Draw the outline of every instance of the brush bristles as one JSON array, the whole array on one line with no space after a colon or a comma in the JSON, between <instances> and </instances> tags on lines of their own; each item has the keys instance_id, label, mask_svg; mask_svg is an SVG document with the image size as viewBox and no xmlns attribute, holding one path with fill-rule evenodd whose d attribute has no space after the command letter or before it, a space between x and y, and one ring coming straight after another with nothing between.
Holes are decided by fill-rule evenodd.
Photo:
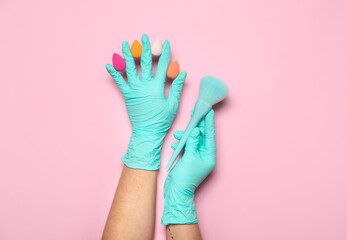
<instances>
[{"instance_id":1,"label":"brush bristles","mask_svg":"<svg viewBox=\"0 0 347 240\"><path fill-rule=\"evenodd\" d=\"M205 76L200 80L199 100L211 105L211 106L219 102L225 98L228 92L228 89L225 83L218 79L212 76Z\"/></svg>"}]
</instances>

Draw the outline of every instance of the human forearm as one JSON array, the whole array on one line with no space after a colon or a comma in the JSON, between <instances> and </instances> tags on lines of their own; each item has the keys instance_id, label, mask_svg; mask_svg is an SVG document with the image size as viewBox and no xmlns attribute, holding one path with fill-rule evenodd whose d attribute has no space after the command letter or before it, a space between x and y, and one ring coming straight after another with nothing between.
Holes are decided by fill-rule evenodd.
<instances>
[{"instance_id":1,"label":"human forearm","mask_svg":"<svg viewBox=\"0 0 347 240\"><path fill-rule=\"evenodd\" d=\"M104 231L103 238L104 240L113 239L153 239L155 214L156 195L157 171L152 171L133 169L124 166L118 185Z\"/></svg>"},{"instance_id":2,"label":"human forearm","mask_svg":"<svg viewBox=\"0 0 347 240\"><path fill-rule=\"evenodd\" d=\"M205 178L214 168L216 164L216 155L214 119L214 113L212 109L200 122L197 127L192 130L187 140L183 157L176 164L170 172L164 184L164 210L161 224L166 225L166 233L167 239L185 240L186 239L202 239L198 224L194 199L194 194L196 189ZM179 141L182 137L183 131L177 131L173 134ZM172 148L175 149L179 142L172 144Z\"/></svg>"},{"instance_id":3,"label":"human forearm","mask_svg":"<svg viewBox=\"0 0 347 240\"><path fill-rule=\"evenodd\" d=\"M127 82L123 77L112 65L107 64L106 68L117 84L124 98L128 114L132 127L132 136L130 140L126 154L121 158L125 165L118 186L104 232L104 239L152 239L154 230L155 212L156 187L157 171L160 167L160 152L163 140L174 119L178 109L182 86L186 78L186 72L181 72L173 82L167 99L165 95L165 86L166 74L170 59L170 43L166 40L163 45L162 52L158 63L156 72L154 78L152 71L152 55L150 42L148 36L144 34L142 37L141 72L141 79L137 72L135 61L131 53L129 42L124 41L122 45L122 51L126 64L126 68Z\"/></svg>"}]
</instances>

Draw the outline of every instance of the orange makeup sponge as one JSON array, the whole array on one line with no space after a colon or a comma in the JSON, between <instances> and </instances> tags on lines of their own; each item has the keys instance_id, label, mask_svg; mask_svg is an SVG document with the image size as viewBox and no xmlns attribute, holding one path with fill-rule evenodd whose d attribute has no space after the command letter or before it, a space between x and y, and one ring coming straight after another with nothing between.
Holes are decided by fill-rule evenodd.
<instances>
[{"instance_id":1,"label":"orange makeup sponge","mask_svg":"<svg viewBox=\"0 0 347 240\"><path fill-rule=\"evenodd\" d=\"M175 79L178 76L180 72L179 65L177 61L174 61L174 62L170 64L167 70L167 77L171 79Z\"/></svg>"},{"instance_id":2,"label":"orange makeup sponge","mask_svg":"<svg viewBox=\"0 0 347 240\"><path fill-rule=\"evenodd\" d=\"M131 53L134 58L140 58L142 53L142 47L140 43L136 40L135 40L132 45L131 48Z\"/></svg>"}]
</instances>

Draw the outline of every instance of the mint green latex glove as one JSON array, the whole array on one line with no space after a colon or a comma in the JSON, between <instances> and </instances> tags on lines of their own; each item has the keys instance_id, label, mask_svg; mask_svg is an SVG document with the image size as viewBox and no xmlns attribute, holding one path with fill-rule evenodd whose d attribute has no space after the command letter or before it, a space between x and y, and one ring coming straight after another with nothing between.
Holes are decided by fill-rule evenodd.
<instances>
[{"instance_id":1,"label":"mint green latex glove","mask_svg":"<svg viewBox=\"0 0 347 240\"><path fill-rule=\"evenodd\" d=\"M180 73L177 78L173 81L168 98L165 97L165 86L166 74L170 58L170 45L167 40L164 42L155 77L153 79L152 70L152 55L150 42L148 36L144 34L142 38L141 73L141 78L138 76L134 59L131 54L128 42L124 41L122 45L122 51L126 64L127 83L120 73L116 71L112 65L107 64L106 68L117 84L121 91L124 98L128 113L132 126L132 135L129 143L127 153L121 158L125 165L131 168L149 170L156 170L160 168L161 150L162 143L167 131L170 127L178 109L182 86L186 78L186 72Z\"/></svg>"},{"instance_id":2,"label":"mint green latex glove","mask_svg":"<svg viewBox=\"0 0 347 240\"><path fill-rule=\"evenodd\" d=\"M164 184L164 211L162 219L162 225L175 224L191 224L199 222L198 221L196 214L194 198L194 192L199 185L215 167L216 163L216 149L215 138L214 115L213 109L200 122L198 126L192 130L187 140L183 156L177 163L170 172ZM176 131L173 135L179 140L182 136L184 131ZM172 145L173 150L177 147L178 142L177 142Z\"/></svg>"}]
</instances>

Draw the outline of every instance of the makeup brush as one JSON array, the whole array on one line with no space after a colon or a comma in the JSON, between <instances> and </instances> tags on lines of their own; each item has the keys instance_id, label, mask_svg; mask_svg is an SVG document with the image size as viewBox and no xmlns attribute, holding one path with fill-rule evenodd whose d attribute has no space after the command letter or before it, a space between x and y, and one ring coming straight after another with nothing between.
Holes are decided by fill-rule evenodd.
<instances>
[{"instance_id":1,"label":"makeup brush","mask_svg":"<svg viewBox=\"0 0 347 240\"><path fill-rule=\"evenodd\" d=\"M209 112L213 105L219 102L225 98L228 92L228 89L225 83L218 79L212 76L204 76L200 82L199 93L199 97L195 105L193 115L185 131L168 164L166 168L168 172L169 171L185 144L189 135L193 128L197 126L201 119Z\"/></svg>"}]
</instances>

